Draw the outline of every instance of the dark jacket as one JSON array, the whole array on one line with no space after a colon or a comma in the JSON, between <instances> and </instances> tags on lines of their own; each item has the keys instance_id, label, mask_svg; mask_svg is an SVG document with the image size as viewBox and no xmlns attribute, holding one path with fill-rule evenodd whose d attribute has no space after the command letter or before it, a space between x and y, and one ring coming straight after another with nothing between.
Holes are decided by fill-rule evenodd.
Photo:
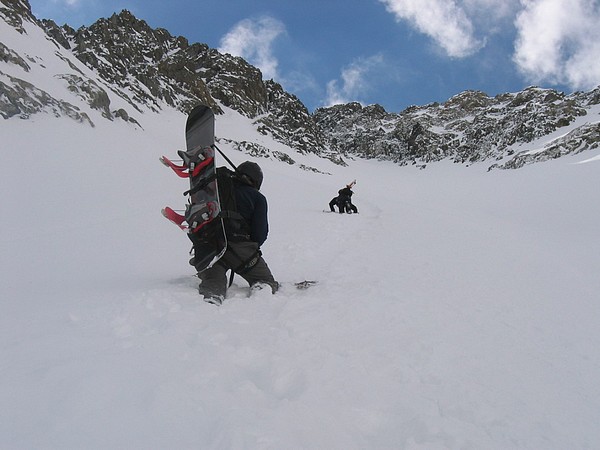
<instances>
[{"instance_id":1,"label":"dark jacket","mask_svg":"<svg viewBox=\"0 0 600 450\"><path fill-rule=\"evenodd\" d=\"M348 187L344 187L346 188L340 189L338 192L340 201L341 200L350 200L353 194L353 191Z\"/></svg>"},{"instance_id":2,"label":"dark jacket","mask_svg":"<svg viewBox=\"0 0 600 450\"><path fill-rule=\"evenodd\" d=\"M266 241L268 233L268 210L267 201L264 195L255 188L245 184L237 182L235 187L237 210L245 219L250 231L250 240L256 242L260 246Z\"/></svg>"},{"instance_id":3,"label":"dark jacket","mask_svg":"<svg viewBox=\"0 0 600 450\"><path fill-rule=\"evenodd\" d=\"M353 192L349 187L345 187L345 188L339 190L338 192L337 203L340 208L345 207L347 203L351 203L351 198L353 194Z\"/></svg>"}]
</instances>

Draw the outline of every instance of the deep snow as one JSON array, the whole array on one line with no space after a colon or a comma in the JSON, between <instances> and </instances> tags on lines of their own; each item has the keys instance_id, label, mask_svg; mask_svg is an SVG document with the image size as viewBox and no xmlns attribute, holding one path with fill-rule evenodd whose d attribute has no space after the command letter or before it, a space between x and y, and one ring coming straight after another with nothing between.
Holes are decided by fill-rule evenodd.
<instances>
[{"instance_id":1,"label":"deep snow","mask_svg":"<svg viewBox=\"0 0 600 450\"><path fill-rule=\"evenodd\" d=\"M181 206L186 183L160 164L157 157L183 147L183 115L167 111L161 115L145 114L142 132L124 123L98 121L95 129L67 120L38 115L27 121L15 119L0 122L3 137L1 247L1 295L0 448L46 448L427 448L598 448L600 439L599 277L600 262L597 152L509 171L486 172L484 166L468 167L439 162L423 170L383 162L355 160L345 169L314 157L293 156L299 161L332 175L314 173L268 159L257 160L265 171L264 191L269 200L271 233L263 252L277 279L287 283L279 294L247 299L243 280L238 278L222 308L199 301L192 269L187 263L188 239L159 214L162 205ZM358 215L324 214L328 201L341 186L355 178ZM241 118L231 112L217 119L217 135L251 134ZM315 278L320 284L305 291L296 291L289 282ZM248 159L223 145L235 163Z\"/></svg>"}]
</instances>

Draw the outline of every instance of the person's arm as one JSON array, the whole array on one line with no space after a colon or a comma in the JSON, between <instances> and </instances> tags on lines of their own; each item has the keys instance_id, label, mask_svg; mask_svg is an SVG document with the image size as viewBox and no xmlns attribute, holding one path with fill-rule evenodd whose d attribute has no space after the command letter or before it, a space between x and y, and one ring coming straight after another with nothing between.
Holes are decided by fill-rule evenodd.
<instances>
[{"instance_id":1,"label":"person's arm","mask_svg":"<svg viewBox=\"0 0 600 450\"><path fill-rule=\"evenodd\" d=\"M258 243L260 247L266 240L268 235L268 207L266 198L262 195L257 196L252 217L251 230L251 240Z\"/></svg>"}]
</instances>

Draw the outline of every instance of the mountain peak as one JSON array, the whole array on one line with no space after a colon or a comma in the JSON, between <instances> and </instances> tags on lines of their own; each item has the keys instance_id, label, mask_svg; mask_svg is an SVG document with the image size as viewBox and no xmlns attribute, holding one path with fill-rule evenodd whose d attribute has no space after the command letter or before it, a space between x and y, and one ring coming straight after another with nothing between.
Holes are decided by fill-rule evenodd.
<instances>
[{"instance_id":1,"label":"mountain peak","mask_svg":"<svg viewBox=\"0 0 600 450\"><path fill-rule=\"evenodd\" d=\"M12 10L19 13L31 15L31 7L28 0L0 0L0 5L4 5L2 9Z\"/></svg>"},{"instance_id":2,"label":"mountain peak","mask_svg":"<svg viewBox=\"0 0 600 450\"><path fill-rule=\"evenodd\" d=\"M28 71L32 63L45 68L43 57L0 44L0 63L10 67L6 74L12 86L0 83L0 91L6 101L0 100L0 114L5 118L16 116L24 118L41 111L50 111L88 123L92 121L79 111L76 103L84 99L89 107L100 111L103 118L111 120L119 117L136 124L135 114L148 110L157 112L170 107L186 113L199 103L209 105L217 115L229 108L250 119L258 132L301 153L313 153L343 164L342 157L356 156L389 160L405 165L411 164L423 167L432 162L448 159L458 163L492 162L492 167L519 167L522 161L530 163L597 147L596 131L600 106L600 88L590 92L568 95L554 90L531 86L520 92L503 94L492 97L481 91L469 90L457 94L445 102L411 107L400 113L390 113L378 104L364 106L356 102L317 109L312 115L299 99L273 80L264 80L261 71L240 57L224 54L201 43L190 44L184 36L173 37L165 28L154 29L126 9L76 30L66 25L60 27L52 21L35 19L27 0L0 0L0 17L22 35L26 35L23 20L43 28L48 58L61 58L65 73L45 73L55 86L57 79L66 84L71 100L55 97L36 88L34 76L21 80L17 74ZM520 158L518 165L513 158L524 151L533 151L534 157ZM238 143L238 148L256 152L256 146ZM277 151L260 149L260 154L276 155ZM115 95L123 107L113 107Z\"/></svg>"}]
</instances>

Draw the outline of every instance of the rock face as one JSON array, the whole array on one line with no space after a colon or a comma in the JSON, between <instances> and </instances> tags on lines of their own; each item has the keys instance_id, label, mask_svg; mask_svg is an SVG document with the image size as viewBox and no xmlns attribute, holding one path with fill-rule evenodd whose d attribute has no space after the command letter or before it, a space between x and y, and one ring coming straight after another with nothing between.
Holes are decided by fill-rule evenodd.
<instances>
[{"instance_id":1,"label":"rock face","mask_svg":"<svg viewBox=\"0 0 600 450\"><path fill-rule=\"evenodd\" d=\"M153 30L143 21L138 20L127 11L123 12L108 19L100 19L88 28L84 27L74 30L68 26L58 27L54 22L45 20L42 23L47 33L65 48L72 51L75 56L87 66L95 70L103 79L123 92L133 92L133 96L128 96L129 102L134 106L144 105L157 111L161 102L183 109L189 108L193 103L204 102L214 108L216 105L202 79L195 75L195 68L192 59L208 50L205 46L198 45L190 47L184 38L174 38L164 30Z\"/></svg>"},{"instance_id":2,"label":"rock face","mask_svg":"<svg viewBox=\"0 0 600 450\"><path fill-rule=\"evenodd\" d=\"M135 115L145 109L160 111L166 105L187 113L198 102L210 105L218 115L222 105L237 111L252 120L258 131L304 154L313 153L341 164L349 157L375 158L424 167L430 163L445 159L464 164L489 161L490 168L513 168L599 147L600 87L589 92L567 95L554 90L531 87L520 92L490 97L481 91L465 91L440 104L413 106L399 113L390 113L378 105L365 106L353 103L321 108L311 114L298 98L287 92L274 80L263 80L261 71L241 58L221 53L201 43L190 44L186 38L173 36L166 30L153 28L126 10L78 30L33 17L28 0L0 0L0 19L22 35L26 35L27 23L39 28L56 48L56 53L72 70L54 76L72 93L108 120L123 120L137 125ZM74 104L56 97L31 83L3 71L3 65L13 66L26 73L36 64L43 64L38 56L23 53L0 42L0 115L5 119L16 117L27 118L41 110L94 126L90 118ZM286 162L292 161L289 156L251 143L234 143L237 147L254 154L269 155ZM109 92L118 96L127 107L115 107L111 102ZM544 137L549 138L535 149L526 146ZM92 70L97 79L86 75L82 67Z\"/></svg>"},{"instance_id":3,"label":"rock face","mask_svg":"<svg viewBox=\"0 0 600 450\"><path fill-rule=\"evenodd\" d=\"M95 69L103 78L123 92L134 91L134 97L127 97L132 106L143 105L159 111L162 102L186 112L199 102L209 105L217 113L221 112L216 99L223 105L233 109L252 119L256 119L256 126L265 134L271 134L277 140L301 152L325 154L324 140L307 109L296 97L284 91L281 85L271 80L264 81L260 70L238 57L220 53L204 44L191 44L183 37L173 37L165 29L154 29L125 10L107 19L100 19L88 28L73 29L67 26L59 27L52 21L41 21L47 33L89 67Z\"/></svg>"},{"instance_id":4,"label":"rock face","mask_svg":"<svg viewBox=\"0 0 600 450\"><path fill-rule=\"evenodd\" d=\"M30 5L28 0L0 0L0 14L9 25L15 28L18 32L23 33L24 31L22 24L23 19L30 21L36 20L35 19L32 14Z\"/></svg>"},{"instance_id":5,"label":"rock face","mask_svg":"<svg viewBox=\"0 0 600 450\"><path fill-rule=\"evenodd\" d=\"M420 107L414 106L398 114L388 113L379 105L364 107L356 103L319 109L314 114L317 124L322 128L330 146L343 155L355 154L363 157L391 160L403 164L415 164L423 166L431 162L448 159L458 163L509 160L501 164L493 164L492 168L517 168L527 163L540 161L599 146L597 138L600 88L587 93L576 93L568 96L554 90L531 87L521 92L490 97L480 91L465 91L453 97L443 104L436 103ZM555 141L545 150L511 159L520 146L549 135L564 127L572 126L577 119L586 117L588 113L595 114L595 124L584 123L578 128Z\"/></svg>"}]
</instances>

